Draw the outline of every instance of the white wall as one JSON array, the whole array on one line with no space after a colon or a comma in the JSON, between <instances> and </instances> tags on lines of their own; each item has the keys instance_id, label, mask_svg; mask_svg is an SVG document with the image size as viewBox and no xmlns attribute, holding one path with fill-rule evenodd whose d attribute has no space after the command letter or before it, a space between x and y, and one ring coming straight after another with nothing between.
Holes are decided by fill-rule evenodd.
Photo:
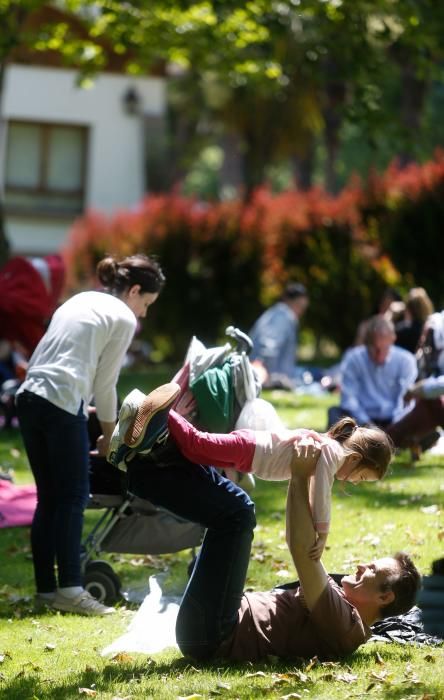
<instances>
[{"instance_id":1,"label":"white wall","mask_svg":"<svg viewBox=\"0 0 444 700\"><path fill-rule=\"evenodd\" d=\"M137 78L116 74L104 74L97 78L92 88L87 90L75 87L76 71L64 69L30 66L12 65L7 69L3 107L3 117L7 120L26 120L31 121L76 124L89 127L89 146L87 166L85 208L93 208L108 212L123 207L130 207L138 202L145 192L143 114L162 115L165 109L165 84L162 78ZM8 234L14 253L52 253L63 243L72 221L65 219L34 220L22 217L12 216L7 219ZM130 86L135 87L141 99L141 114L129 116L123 109L122 98Z\"/></svg>"}]
</instances>

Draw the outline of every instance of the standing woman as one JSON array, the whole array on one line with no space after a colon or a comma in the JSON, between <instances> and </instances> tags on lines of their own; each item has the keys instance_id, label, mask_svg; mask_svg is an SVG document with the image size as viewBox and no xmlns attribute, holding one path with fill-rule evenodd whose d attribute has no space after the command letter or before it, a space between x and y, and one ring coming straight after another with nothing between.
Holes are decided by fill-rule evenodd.
<instances>
[{"instance_id":1,"label":"standing woman","mask_svg":"<svg viewBox=\"0 0 444 700\"><path fill-rule=\"evenodd\" d=\"M31 529L31 541L38 602L44 602L59 610L88 615L102 615L115 611L98 602L83 588L80 554L84 509L89 495L89 446L87 426L88 406L93 396L102 432L96 443L99 454L106 455L117 416L116 384L121 366L136 329L137 319L145 317L149 306L156 301L165 279L157 262L143 255L135 255L120 261L108 256L97 265L97 275L105 290L79 293L68 300L55 312L46 333L32 355L26 377L17 395L17 409L25 447L37 487L37 505Z\"/></svg>"}]
</instances>

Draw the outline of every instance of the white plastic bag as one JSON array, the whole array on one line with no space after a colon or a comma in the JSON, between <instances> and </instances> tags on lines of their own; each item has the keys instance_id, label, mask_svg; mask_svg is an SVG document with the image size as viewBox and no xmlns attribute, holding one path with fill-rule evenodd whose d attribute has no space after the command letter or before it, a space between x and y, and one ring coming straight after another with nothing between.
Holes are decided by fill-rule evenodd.
<instances>
[{"instance_id":1,"label":"white plastic bag","mask_svg":"<svg viewBox=\"0 0 444 700\"><path fill-rule=\"evenodd\" d=\"M265 400L260 398L255 398L246 402L243 407L237 420L235 427L236 429L247 428L254 430L265 430L276 431L283 430L284 426L281 420L272 404Z\"/></svg>"}]
</instances>

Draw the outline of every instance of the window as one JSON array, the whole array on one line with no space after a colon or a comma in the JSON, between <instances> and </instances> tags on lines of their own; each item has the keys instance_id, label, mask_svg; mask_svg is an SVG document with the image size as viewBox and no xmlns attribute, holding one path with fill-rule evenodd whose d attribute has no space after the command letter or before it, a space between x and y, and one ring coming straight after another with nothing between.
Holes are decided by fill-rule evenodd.
<instances>
[{"instance_id":1,"label":"window","mask_svg":"<svg viewBox=\"0 0 444 700\"><path fill-rule=\"evenodd\" d=\"M5 197L8 211L21 213L64 214L77 214L83 210L86 155L88 131L86 127L10 121L8 127L6 162Z\"/></svg>"}]
</instances>

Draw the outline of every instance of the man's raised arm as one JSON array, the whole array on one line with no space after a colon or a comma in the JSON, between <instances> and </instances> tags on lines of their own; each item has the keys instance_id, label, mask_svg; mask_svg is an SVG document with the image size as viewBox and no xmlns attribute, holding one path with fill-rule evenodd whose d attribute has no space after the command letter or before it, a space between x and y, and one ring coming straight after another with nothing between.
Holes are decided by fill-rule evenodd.
<instances>
[{"instance_id":1,"label":"man's raised arm","mask_svg":"<svg viewBox=\"0 0 444 700\"><path fill-rule=\"evenodd\" d=\"M316 540L316 533L314 527L309 503L308 486L308 478L292 475L288 488L286 514L286 534L287 544L293 559L304 594L304 598L308 608L313 609L327 585L327 574L321 562L310 558L309 551Z\"/></svg>"}]
</instances>

